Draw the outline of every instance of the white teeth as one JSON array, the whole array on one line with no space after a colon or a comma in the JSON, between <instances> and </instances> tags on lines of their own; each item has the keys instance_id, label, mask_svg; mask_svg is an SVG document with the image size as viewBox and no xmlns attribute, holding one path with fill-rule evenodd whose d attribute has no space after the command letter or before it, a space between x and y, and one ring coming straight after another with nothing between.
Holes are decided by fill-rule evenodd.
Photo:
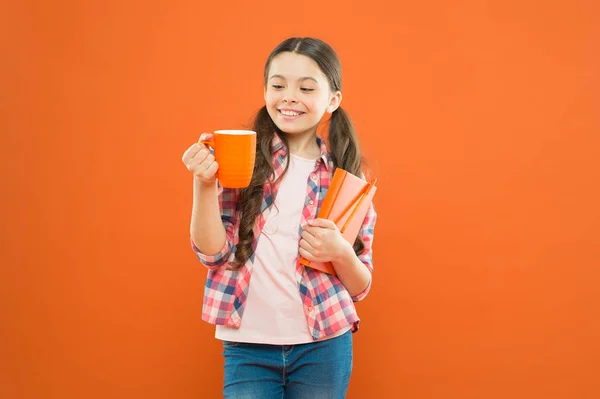
<instances>
[{"instance_id":1,"label":"white teeth","mask_svg":"<svg viewBox=\"0 0 600 399\"><path fill-rule=\"evenodd\" d=\"M286 116L297 116L301 114L296 112L290 111L288 111L280 110L281 113Z\"/></svg>"}]
</instances>

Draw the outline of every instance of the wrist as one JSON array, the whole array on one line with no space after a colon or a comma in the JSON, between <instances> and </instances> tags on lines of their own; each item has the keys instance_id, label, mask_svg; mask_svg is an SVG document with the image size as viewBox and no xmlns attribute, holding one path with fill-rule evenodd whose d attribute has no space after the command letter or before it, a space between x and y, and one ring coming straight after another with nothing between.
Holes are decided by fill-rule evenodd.
<instances>
[{"instance_id":1,"label":"wrist","mask_svg":"<svg viewBox=\"0 0 600 399\"><path fill-rule=\"evenodd\" d=\"M207 182L203 180L196 176L194 176L194 184L199 188L204 190L209 189L213 189L217 187L217 184L216 179L211 182Z\"/></svg>"},{"instance_id":2,"label":"wrist","mask_svg":"<svg viewBox=\"0 0 600 399\"><path fill-rule=\"evenodd\" d=\"M333 261L335 263L340 264L344 264L352 261L355 256L355 253L353 247L349 242L344 240L343 242L343 246L338 255Z\"/></svg>"}]
</instances>

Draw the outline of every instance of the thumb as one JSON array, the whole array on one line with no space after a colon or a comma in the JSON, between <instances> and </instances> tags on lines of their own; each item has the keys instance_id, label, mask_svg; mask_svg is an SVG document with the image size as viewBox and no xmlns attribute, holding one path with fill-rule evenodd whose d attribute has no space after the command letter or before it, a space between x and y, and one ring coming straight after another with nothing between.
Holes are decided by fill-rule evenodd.
<instances>
[{"instance_id":1,"label":"thumb","mask_svg":"<svg viewBox=\"0 0 600 399\"><path fill-rule=\"evenodd\" d=\"M204 140L211 140L213 139L213 135L210 133L202 133L199 138L198 142L202 142Z\"/></svg>"}]
</instances>

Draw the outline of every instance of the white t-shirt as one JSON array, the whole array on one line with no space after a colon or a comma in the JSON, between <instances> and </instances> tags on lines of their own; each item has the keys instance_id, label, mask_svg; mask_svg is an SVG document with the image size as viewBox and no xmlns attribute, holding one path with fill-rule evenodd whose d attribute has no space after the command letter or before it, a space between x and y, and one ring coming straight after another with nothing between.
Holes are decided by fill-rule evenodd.
<instances>
[{"instance_id":1,"label":"white t-shirt","mask_svg":"<svg viewBox=\"0 0 600 399\"><path fill-rule=\"evenodd\" d=\"M290 153L290 165L280 184L273 207L264 226L256 249L248 295L240 327L236 328L220 325L216 326L216 338L229 341L285 345L313 342L308 326L295 274L298 252L301 215L307 195L307 181L315 166L315 160L302 158ZM345 333L349 328L339 332L335 336Z\"/></svg>"}]
</instances>

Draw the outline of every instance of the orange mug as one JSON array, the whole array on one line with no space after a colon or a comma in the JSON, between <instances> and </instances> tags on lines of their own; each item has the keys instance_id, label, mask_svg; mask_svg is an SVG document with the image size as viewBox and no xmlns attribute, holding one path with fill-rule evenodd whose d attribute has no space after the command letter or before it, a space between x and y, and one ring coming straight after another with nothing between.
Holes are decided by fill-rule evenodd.
<instances>
[{"instance_id":1,"label":"orange mug","mask_svg":"<svg viewBox=\"0 0 600 399\"><path fill-rule=\"evenodd\" d=\"M256 141L256 132L247 130L221 130L213 132L213 140L201 140L200 142L213 148L215 159L219 166L217 173L217 178L221 186L229 188L245 188L250 184L253 173L255 161Z\"/></svg>"}]
</instances>

